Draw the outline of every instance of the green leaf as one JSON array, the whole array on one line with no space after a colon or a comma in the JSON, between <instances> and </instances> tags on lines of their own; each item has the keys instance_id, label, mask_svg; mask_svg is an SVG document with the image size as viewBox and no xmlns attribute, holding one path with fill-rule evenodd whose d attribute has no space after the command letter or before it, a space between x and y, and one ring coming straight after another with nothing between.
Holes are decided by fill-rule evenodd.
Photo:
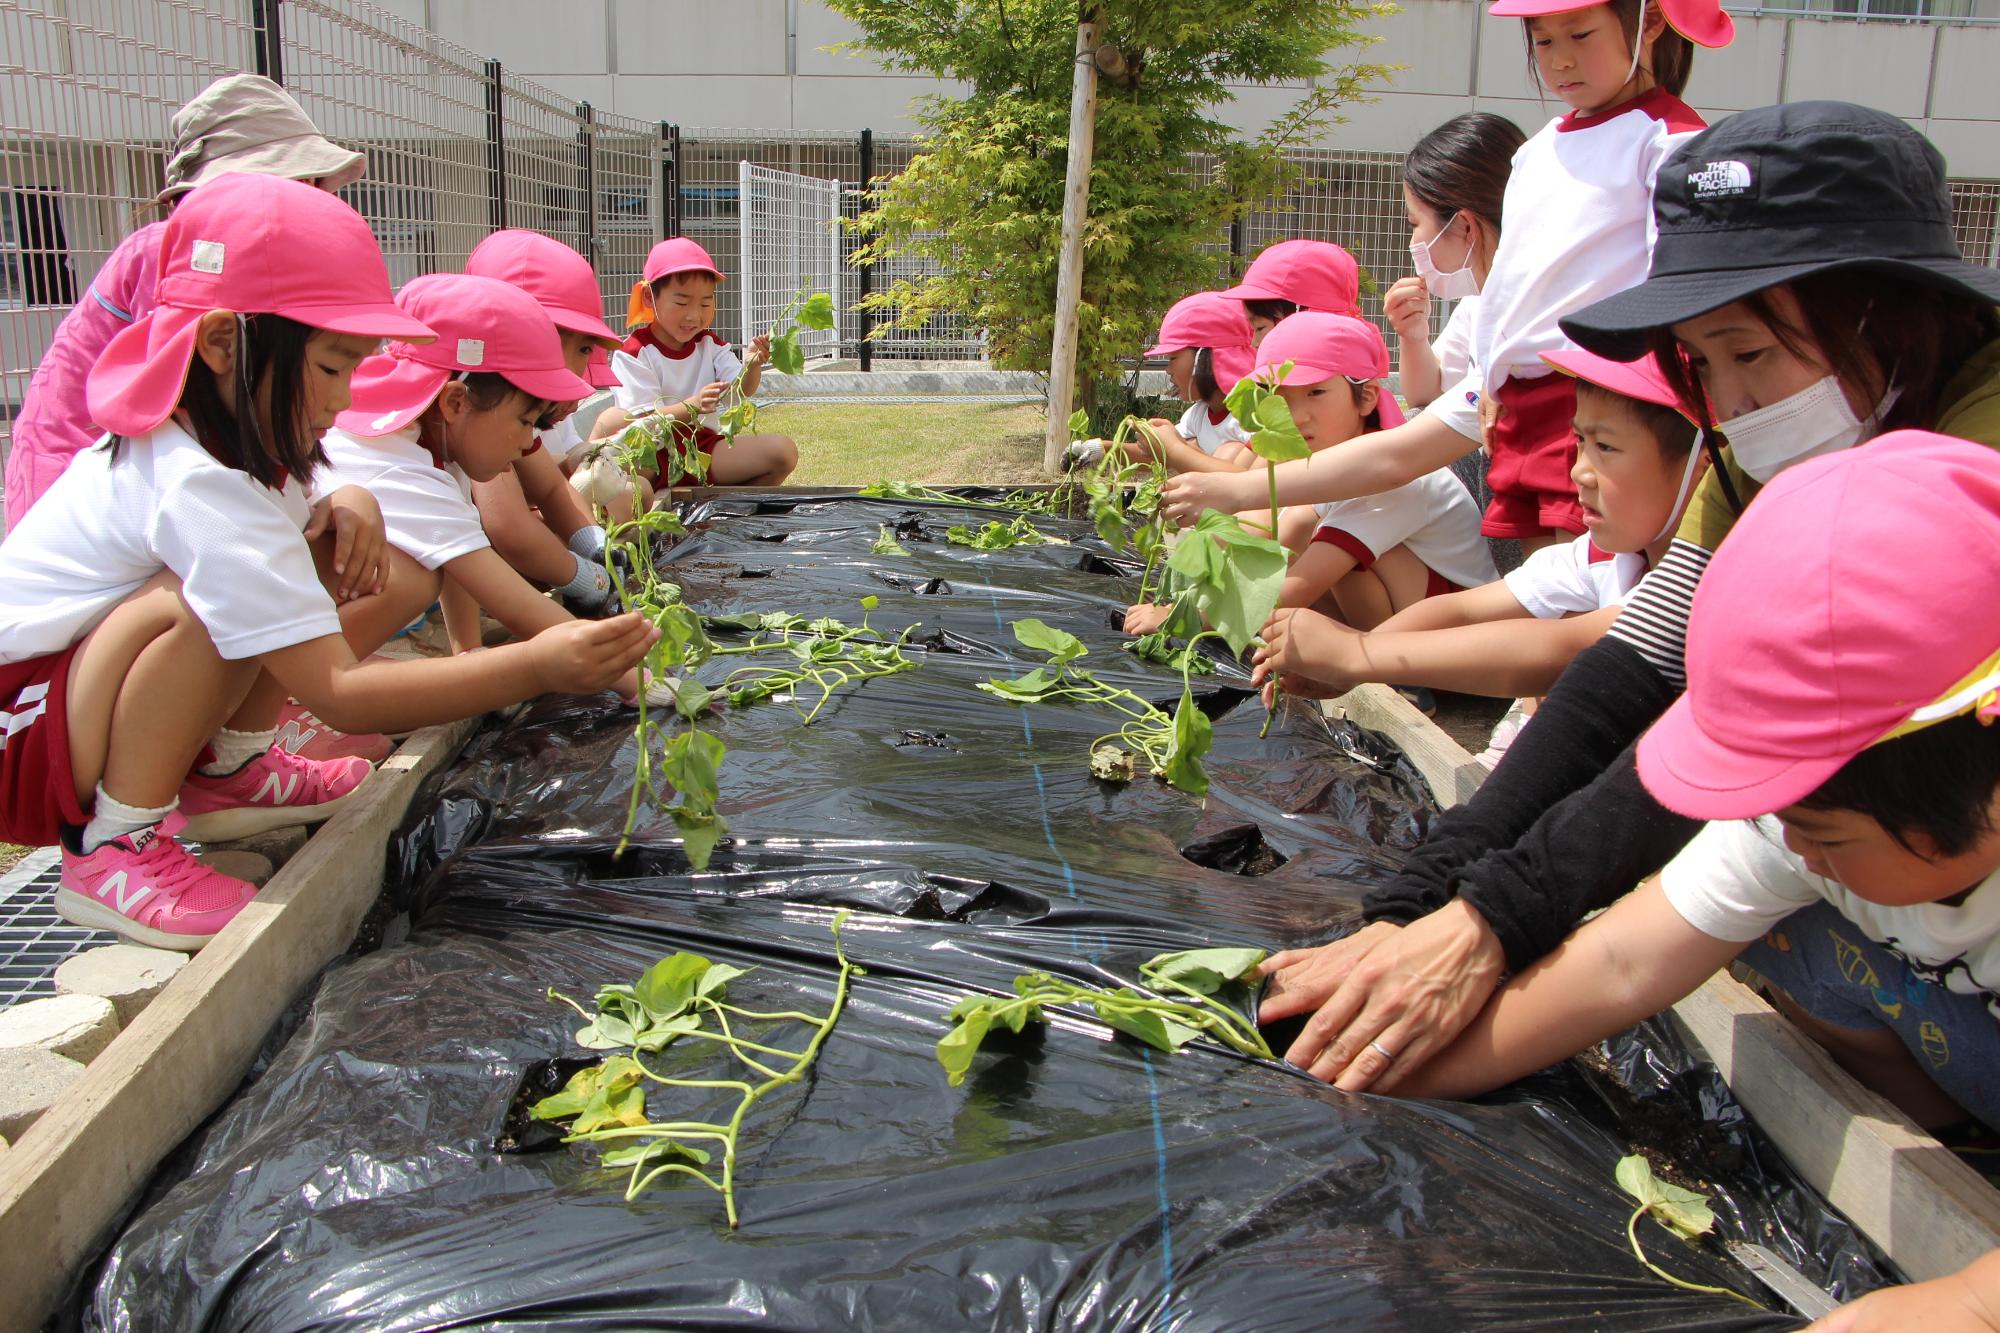
<instances>
[{"instance_id":1,"label":"green leaf","mask_svg":"<svg viewBox=\"0 0 2000 1333\"><path fill-rule=\"evenodd\" d=\"M569 1133L578 1136L609 1125L637 1126L646 1123L641 1068L631 1057L617 1056L575 1073L561 1092L539 1101L530 1113L535 1118L553 1120L575 1117Z\"/></svg>"},{"instance_id":2,"label":"green leaf","mask_svg":"<svg viewBox=\"0 0 2000 1333\"><path fill-rule=\"evenodd\" d=\"M1088 648L1076 636L1050 626L1036 618L1025 618L1011 622L1011 628L1016 638L1023 646L1049 654L1052 665L1058 666L1088 654Z\"/></svg>"},{"instance_id":3,"label":"green leaf","mask_svg":"<svg viewBox=\"0 0 2000 1333\"><path fill-rule=\"evenodd\" d=\"M724 963L715 963L696 982L695 993L699 996L712 996L720 998L728 982L746 974L751 970Z\"/></svg>"},{"instance_id":4,"label":"green leaf","mask_svg":"<svg viewBox=\"0 0 2000 1333\"><path fill-rule=\"evenodd\" d=\"M1168 565L1185 579L1203 616L1239 656L1258 635L1277 604L1289 558L1285 548L1274 540L1248 532L1234 515L1209 510L1200 517L1193 533L1180 543Z\"/></svg>"},{"instance_id":5,"label":"green leaf","mask_svg":"<svg viewBox=\"0 0 2000 1333\"><path fill-rule=\"evenodd\" d=\"M681 793L688 808L697 811L712 811L719 794L719 772L726 754L726 745L710 733L691 728L679 732L667 742L660 763L664 776Z\"/></svg>"},{"instance_id":6,"label":"green leaf","mask_svg":"<svg viewBox=\"0 0 2000 1333\"><path fill-rule=\"evenodd\" d=\"M1210 720L1194 704L1190 690L1184 686L1183 694L1174 714L1172 743L1160 774L1175 788L1196 796L1204 796L1210 783L1200 761L1209 749L1213 738Z\"/></svg>"},{"instance_id":7,"label":"green leaf","mask_svg":"<svg viewBox=\"0 0 2000 1333\"><path fill-rule=\"evenodd\" d=\"M700 1016L690 1013L684 1013L668 1020L652 1024L639 1033L633 1047L635 1051L656 1052L663 1049L681 1036L700 1030L702 1023Z\"/></svg>"},{"instance_id":8,"label":"green leaf","mask_svg":"<svg viewBox=\"0 0 2000 1333\"><path fill-rule=\"evenodd\" d=\"M1705 1197L1656 1178L1644 1156L1633 1154L1622 1158L1616 1166L1615 1177L1620 1187L1644 1206L1657 1221L1683 1238L1690 1240L1711 1231L1715 1221L1713 1212Z\"/></svg>"},{"instance_id":9,"label":"green leaf","mask_svg":"<svg viewBox=\"0 0 2000 1333\"><path fill-rule=\"evenodd\" d=\"M1239 982L1248 983L1256 980L1258 965L1268 956L1263 948L1219 947L1160 954L1141 966L1142 975L1170 980L1206 995L1212 995L1226 985Z\"/></svg>"},{"instance_id":10,"label":"green leaf","mask_svg":"<svg viewBox=\"0 0 2000 1333\"><path fill-rule=\"evenodd\" d=\"M813 293L800 306L796 315L796 322L803 328L818 331L830 330L835 326L836 313L832 297L827 292Z\"/></svg>"},{"instance_id":11,"label":"green leaf","mask_svg":"<svg viewBox=\"0 0 2000 1333\"><path fill-rule=\"evenodd\" d=\"M572 1040L585 1049L598 1050L618 1049L635 1045L638 1033L631 1023L621 1018L601 1014L597 1020L576 1031Z\"/></svg>"},{"instance_id":12,"label":"green leaf","mask_svg":"<svg viewBox=\"0 0 2000 1333\"><path fill-rule=\"evenodd\" d=\"M708 711L713 692L692 677L684 677L675 692L675 709L682 718L692 721L702 716Z\"/></svg>"},{"instance_id":13,"label":"green leaf","mask_svg":"<svg viewBox=\"0 0 2000 1333\"><path fill-rule=\"evenodd\" d=\"M951 1012L955 1025L936 1045L937 1058L947 1074L950 1086L956 1087L963 1083L973 1058L992 1026L996 1009L1009 1001L992 997L979 997L975 1003L960 1002Z\"/></svg>"},{"instance_id":14,"label":"green leaf","mask_svg":"<svg viewBox=\"0 0 2000 1333\"><path fill-rule=\"evenodd\" d=\"M687 1008L696 992L698 982L711 966L710 960L698 955L681 951L660 959L638 978L633 988L636 997L653 1019L660 1020L671 1018Z\"/></svg>"},{"instance_id":15,"label":"green leaf","mask_svg":"<svg viewBox=\"0 0 2000 1333\"><path fill-rule=\"evenodd\" d=\"M1082 438L1089 427L1089 415L1087 410L1083 408L1078 408L1071 413L1068 420L1067 429L1072 439Z\"/></svg>"},{"instance_id":16,"label":"green leaf","mask_svg":"<svg viewBox=\"0 0 2000 1333\"><path fill-rule=\"evenodd\" d=\"M1199 1030L1178 1022L1158 1011L1153 1000L1127 988L1120 988L1088 1003L1099 1019L1118 1031L1134 1037L1157 1049L1171 1053L1199 1036Z\"/></svg>"},{"instance_id":17,"label":"green leaf","mask_svg":"<svg viewBox=\"0 0 2000 1333\"><path fill-rule=\"evenodd\" d=\"M705 1166L711 1159L711 1154L706 1151L663 1136L643 1145L621 1148L604 1153L600 1160L603 1167L610 1168L637 1167L641 1168L664 1164L678 1158L684 1158Z\"/></svg>"},{"instance_id":18,"label":"green leaf","mask_svg":"<svg viewBox=\"0 0 2000 1333\"><path fill-rule=\"evenodd\" d=\"M909 556L910 552L896 540L887 524L881 524L877 538L871 547L871 552L878 555Z\"/></svg>"},{"instance_id":19,"label":"green leaf","mask_svg":"<svg viewBox=\"0 0 2000 1333\"><path fill-rule=\"evenodd\" d=\"M706 869L710 862L714 848L727 830L727 824L720 816L695 814L674 806L670 811L683 840L683 846L692 868L698 872Z\"/></svg>"},{"instance_id":20,"label":"green leaf","mask_svg":"<svg viewBox=\"0 0 2000 1333\"><path fill-rule=\"evenodd\" d=\"M773 368L787 375L798 375L803 373L805 366L805 354L795 333L788 332L772 336L770 346L770 361Z\"/></svg>"},{"instance_id":21,"label":"green leaf","mask_svg":"<svg viewBox=\"0 0 2000 1333\"><path fill-rule=\"evenodd\" d=\"M1060 679L1043 668L1036 668L1017 678L1007 679L989 679L975 685L978 690L1017 702L1032 701L1042 697L1061 684Z\"/></svg>"},{"instance_id":22,"label":"green leaf","mask_svg":"<svg viewBox=\"0 0 2000 1333\"><path fill-rule=\"evenodd\" d=\"M868 594L859 599L859 605L866 611L871 611L879 607L879 596L872 594Z\"/></svg>"}]
</instances>

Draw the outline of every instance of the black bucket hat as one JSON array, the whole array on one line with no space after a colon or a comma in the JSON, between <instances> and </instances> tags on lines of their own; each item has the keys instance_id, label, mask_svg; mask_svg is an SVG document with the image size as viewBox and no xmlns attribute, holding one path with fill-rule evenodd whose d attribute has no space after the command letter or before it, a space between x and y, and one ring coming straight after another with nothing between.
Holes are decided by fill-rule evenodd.
<instances>
[{"instance_id":1,"label":"black bucket hat","mask_svg":"<svg viewBox=\"0 0 2000 1333\"><path fill-rule=\"evenodd\" d=\"M1744 111L1691 138L1658 169L1654 206L1658 235L1647 280L1561 319L1560 326L1578 345L1613 359L1631 361L1648 350L1648 334L1779 284L1826 270L1855 267L1892 272L1911 281L1991 303L2000 303L2000 270L1967 263L1956 246L1943 158L1927 139L1893 115L1843 102L1802 102Z\"/></svg>"}]
</instances>

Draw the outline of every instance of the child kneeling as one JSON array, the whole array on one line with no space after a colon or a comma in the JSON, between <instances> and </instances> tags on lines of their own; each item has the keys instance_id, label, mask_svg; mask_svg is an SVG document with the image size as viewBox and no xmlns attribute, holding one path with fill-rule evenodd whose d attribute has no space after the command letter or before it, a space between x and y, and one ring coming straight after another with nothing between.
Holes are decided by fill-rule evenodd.
<instances>
[{"instance_id":1,"label":"child kneeling","mask_svg":"<svg viewBox=\"0 0 2000 1333\"><path fill-rule=\"evenodd\" d=\"M2000 1126L2000 1030L1993 1013L2000 986L2000 727L2000 633L1993 624L1991 590L2000 580L2000 456L1982 446L1923 432L1902 432L1783 472L1739 522L1707 571L1689 620L1688 691L1638 743L1638 775L1660 802L1685 816L1714 820L1666 869L1502 988L1457 1042L1405 1079L1391 1083L1400 1095L1467 1096L1501 1085L1566 1057L1676 1001L1738 956L1780 992L1782 1006L1853 1075L1930 1129L1965 1120ZM1883 562L1882 551L1931 553L1915 579L1907 562Z\"/></svg>"}]
</instances>

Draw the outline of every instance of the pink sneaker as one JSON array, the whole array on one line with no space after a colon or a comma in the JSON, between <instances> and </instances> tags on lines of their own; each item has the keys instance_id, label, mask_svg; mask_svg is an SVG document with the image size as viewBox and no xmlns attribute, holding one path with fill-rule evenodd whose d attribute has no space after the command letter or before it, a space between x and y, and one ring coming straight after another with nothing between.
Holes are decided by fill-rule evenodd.
<instances>
[{"instance_id":1,"label":"pink sneaker","mask_svg":"<svg viewBox=\"0 0 2000 1333\"><path fill-rule=\"evenodd\" d=\"M198 765L207 761L207 750L179 792L179 809L188 819L183 836L200 843L227 842L277 828L324 821L337 811L341 802L362 784L373 768L365 759L353 758L319 761L297 757L275 746L234 773L219 777L200 775Z\"/></svg>"},{"instance_id":2,"label":"pink sneaker","mask_svg":"<svg viewBox=\"0 0 2000 1333\"><path fill-rule=\"evenodd\" d=\"M154 827L111 840L87 855L62 847L60 882L54 901L59 916L76 925L113 932L138 944L193 953L211 940L256 896L257 887L204 866L174 837Z\"/></svg>"},{"instance_id":3,"label":"pink sneaker","mask_svg":"<svg viewBox=\"0 0 2000 1333\"><path fill-rule=\"evenodd\" d=\"M394 742L380 733L345 733L333 728L296 702L288 701L280 714L275 745L288 753L305 759L324 760L359 757L373 764L383 761L394 749Z\"/></svg>"}]
</instances>

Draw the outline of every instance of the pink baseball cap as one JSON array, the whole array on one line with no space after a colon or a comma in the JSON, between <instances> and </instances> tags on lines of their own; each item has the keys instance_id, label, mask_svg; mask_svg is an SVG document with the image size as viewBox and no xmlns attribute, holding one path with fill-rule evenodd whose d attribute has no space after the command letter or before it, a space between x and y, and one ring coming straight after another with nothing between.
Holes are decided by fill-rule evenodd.
<instances>
[{"instance_id":1,"label":"pink baseball cap","mask_svg":"<svg viewBox=\"0 0 2000 1333\"><path fill-rule=\"evenodd\" d=\"M1157 344L1146 352L1147 357L1169 356L1183 349L1209 349L1216 381L1225 393L1253 370L1255 352L1251 345L1252 331L1241 301L1219 292L1200 292L1184 298L1170 307L1163 319Z\"/></svg>"},{"instance_id":2,"label":"pink baseball cap","mask_svg":"<svg viewBox=\"0 0 2000 1333\"><path fill-rule=\"evenodd\" d=\"M526 229L507 229L492 233L474 248L465 264L465 273L509 282L539 301L559 329L581 333L599 340L607 347L618 347L623 340L602 317L603 298L590 262L565 243Z\"/></svg>"},{"instance_id":3,"label":"pink baseball cap","mask_svg":"<svg viewBox=\"0 0 2000 1333\"><path fill-rule=\"evenodd\" d=\"M1308 386L1339 375L1357 383L1376 382L1380 391L1377 411L1382 428L1404 424L1399 404L1382 379L1390 373L1390 361L1385 342L1376 325L1352 315L1302 310L1276 323L1257 350L1254 373L1274 373L1288 361L1293 367L1282 383L1288 386Z\"/></svg>"},{"instance_id":4,"label":"pink baseball cap","mask_svg":"<svg viewBox=\"0 0 2000 1333\"><path fill-rule=\"evenodd\" d=\"M1558 371L1623 396L1669 408L1686 414L1655 356L1650 353L1635 361L1627 362L1616 361L1579 348L1567 348L1542 354L1542 359Z\"/></svg>"},{"instance_id":5,"label":"pink baseball cap","mask_svg":"<svg viewBox=\"0 0 2000 1333\"><path fill-rule=\"evenodd\" d=\"M429 339L433 330L394 303L385 262L367 222L344 201L312 186L280 177L243 173L220 176L188 193L163 230L155 308L113 337L89 374L85 398L93 422L120 436L140 436L166 420L180 400L191 362L198 322L209 311L279 315L320 330L373 338Z\"/></svg>"},{"instance_id":6,"label":"pink baseball cap","mask_svg":"<svg viewBox=\"0 0 2000 1333\"><path fill-rule=\"evenodd\" d=\"M2000 585L2000 454L1987 447L1929 432L1898 431L1863 445L1790 467L1762 489L1716 553L1696 590L1688 629L1688 690L1638 742L1638 771L1645 786L1668 808L1701 820L1749 818L1780 810L1810 795L1859 752L1885 739L1977 708L1983 718L2000 711L2000 628L1993 616L1993 590ZM1919 556L1919 578L1898 554Z\"/></svg>"},{"instance_id":7,"label":"pink baseball cap","mask_svg":"<svg viewBox=\"0 0 2000 1333\"><path fill-rule=\"evenodd\" d=\"M1352 255L1340 245L1314 240L1295 239L1278 242L1266 247L1250 264L1239 284L1221 293L1234 300L1286 300L1303 310L1358 315L1359 267Z\"/></svg>"},{"instance_id":8,"label":"pink baseball cap","mask_svg":"<svg viewBox=\"0 0 2000 1333\"><path fill-rule=\"evenodd\" d=\"M668 276L684 272L706 272L721 282L725 277L706 250L696 242L685 237L674 237L662 241L651 247L642 270L644 283L649 286Z\"/></svg>"},{"instance_id":9,"label":"pink baseball cap","mask_svg":"<svg viewBox=\"0 0 2000 1333\"><path fill-rule=\"evenodd\" d=\"M1710 48L1719 48L1729 44L1735 33L1733 19L1722 8L1718 0L1647 0L1658 5L1667 23L1692 42ZM1589 8L1605 0L1497 0L1487 10L1490 16L1527 18L1547 16Z\"/></svg>"},{"instance_id":10,"label":"pink baseball cap","mask_svg":"<svg viewBox=\"0 0 2000 1333\"><path fill-rule=\"evenodd\" d=\"M585 373L585 377L595 389L616 388L620 383L610 363L608 350L602 347L592 347Z\"/></svg>"},{"instance_id":11,"label":"pink baseball cap","mask_svg":"<svg viewBox=\"0 0 2000 1333\"><path fill-rule=\"evenodd\" d=\"M594 392L589 382L567 370L556 326L537 300L513 285L492 278L459 274L430 274L410 281L396 297L398 305L436 331L437 342L420 346L398 341L357 368L352 383L352 406L335 418L340 428L356 436L381 436L401 429L421 415L455 373L494 372L533 398L554 402L576 401Z\"/></svg>"}]
</instances>

